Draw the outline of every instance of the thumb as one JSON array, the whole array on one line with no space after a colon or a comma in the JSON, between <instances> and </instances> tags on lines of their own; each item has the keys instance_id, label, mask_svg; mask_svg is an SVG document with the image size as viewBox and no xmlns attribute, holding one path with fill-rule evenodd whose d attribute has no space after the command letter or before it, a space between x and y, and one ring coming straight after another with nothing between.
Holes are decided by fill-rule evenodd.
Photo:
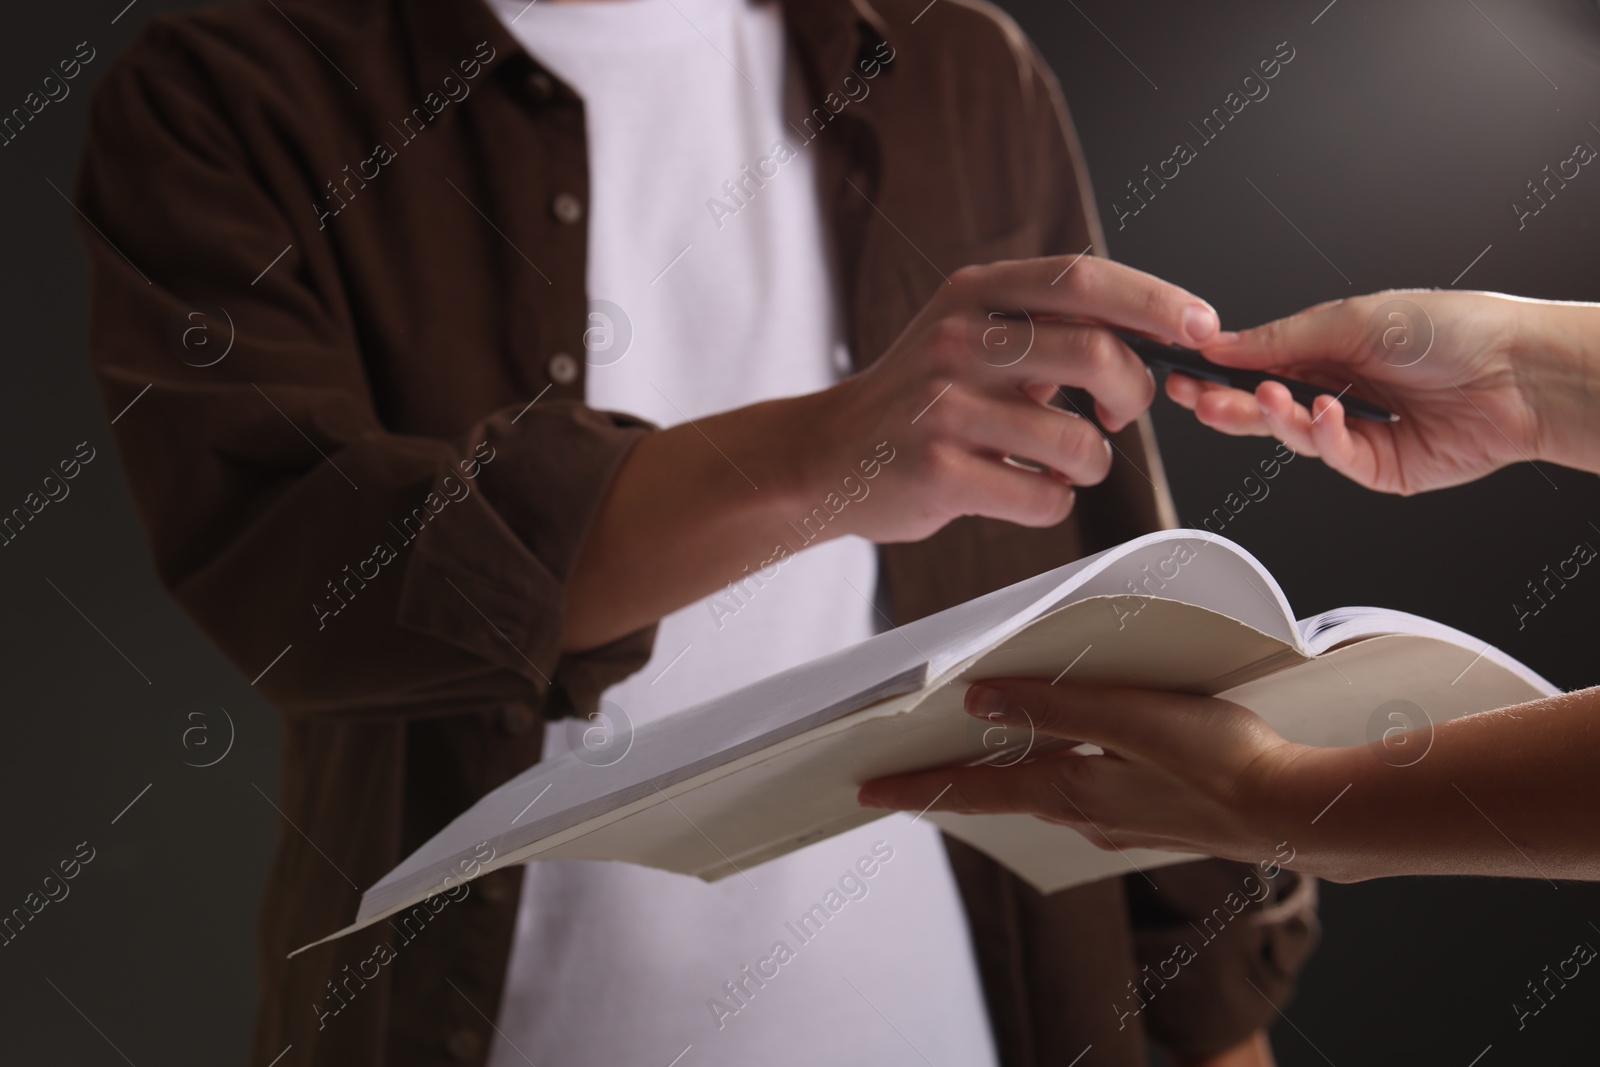
<instances>
[{"instance_id":1,"label":"thumb","mask_svg":"<svg viewBox=\"0 0 1600 1067\"><path fill-rule=\"evenodd\" d=\"M1235 334L1225 334L1202 349L1206 358L1220 365L1244 369L1274 371L1319 364L1347 365L1365 362L1370 358L1362 319L1355 301L1344 300L1322 304L1281 319Z\"/></svg>"}]
</instances>

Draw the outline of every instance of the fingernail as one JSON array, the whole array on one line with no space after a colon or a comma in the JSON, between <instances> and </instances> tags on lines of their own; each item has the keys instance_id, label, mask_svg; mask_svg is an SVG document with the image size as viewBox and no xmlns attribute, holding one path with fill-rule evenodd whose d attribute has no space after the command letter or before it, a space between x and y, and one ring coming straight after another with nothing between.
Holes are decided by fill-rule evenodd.
<instances>
[{"instance_id":1,"label":"fingernail","mask_svg":"<svg viewBox=\"0 0 1600 1067\"><path fill-rule=\"evenodd\" d=\"M1184 329L1190 341L1197 345L1206 341L1220 330L1220 322L1215 311L1206 305L1192 305L1184 313Z\"/></svg>"},{"instance_id":2,"label":"fingernail","mask_svg":"<svg viewBox=\"0 0 1600 1067\"><path fill-rule=\"evenodd\" d=\"M965 709L967 713L976 717L988 719L1003 719L1007 717L1009 702L1004 692L998 688L976 683L968 688L965 700Z\"/></svg>"},{"instance_id":3,"label":"fingernail","mask_svg":"<svg viewBox=\"0 0 1600 1067\"><path fill-rule=\"evenodd\" d=\"M1242 334L1237 331L1219 331L1212 339L1210 343L1215 346L1227 345L1238 342Z\"/></svg>"},{"instance_id":4,"label":"fingernail","mask_svg":"<svg viewBox=\"0 0 1600 1067\"><path fill-rule=\"evenodd\" d=\"M861 788L858 792L858 805L862 807L873 808L882 808L888 806L880 800L875 792L869 786Z\"/></svg>"}]
</instances>

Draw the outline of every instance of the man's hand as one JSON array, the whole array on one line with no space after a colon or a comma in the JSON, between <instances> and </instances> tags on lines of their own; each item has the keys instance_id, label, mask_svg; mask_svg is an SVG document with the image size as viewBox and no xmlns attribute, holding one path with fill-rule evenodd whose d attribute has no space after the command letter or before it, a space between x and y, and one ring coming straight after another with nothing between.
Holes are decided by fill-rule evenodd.
<instances>
[{"instance_id":1,"label":"man's hand","mask_svg":"<svg viewBox=\"0 0 1600 1067\"><path fill-rule=\"evenodd\" d=\"M1094 398L1097 417L1112 431L1125 427L1148 408L1156 388L1150 371L1109 329L1117 326L1171 342L1198 346L1215 337L1220 325L1210 306L1176 286L1108 260L1087 256L1004 262L958 270L875 365L817 397L819 413L815 456L817 485L829 487L884 440L896 451L893 469L875 487L875 504L846 510L843 531L881 541L920 541L959 515L978 514L1031 526L1052 526L1065 518L1073 503L1073 486L1097 484L1107 476L1113 456L1110 444L1090 420L1047 404L1061 385L1083 388ZM1007 456L1031 461L1039 470L1007 462Z\"/></svg>"},{"instance_id":2,"label":"man's hand","mask_svg":"<svg viewBox=\"0 0 1600 1067\"><path fill-rule=\"evenodd\" d=\"M879 542L920 541L960 515L982 515L1037 527L1058 524L1073 507L1073 485L1092 485L1107 476L1112 456L1111 444L1089 420L1047 404L1063 384L1088 390L1100 419L1111 431L1124 427L1146 409L1156 391L1152 374L1108 329L1121 327L1172 342L1199 346L1217 335L1218 317L1204 301L1146 274L1093 256L1066 256L963 268L957 271L873 367L821 392L748 406L644 435L621 467L589 531L570 580L562 644L567 651L596 648L655 621L787 551L852 533Z\"/></svg>"},{"instance_id":3,"label":"man's hand","mask_svg":"<svg viewBox=\"0 0 1600 1067\"><path fill-rule=\"evenodd\" d=\"M1548 427L1572 390L1556 384L1585 375L1557 353L1560 319L1588 314L1588 331L1600 329L1594 309L1477 293L1394 291L1327 303L1238 335L1224 334L1203 348L1208 359L1225 366L1267 371L1375 400L1401 416L1396 424L1346 420L1342 403L1320 396L1309 410L1294 401L1282 384L1264 383L1252 394L1178 375L1169 376L1167 394L1209 426L1226 433L1276 436L1300 454L1321 456L1328 466L1370 489L1405 494L1462 484L1511 463L1540 457L1568 463Z\"/></svg>"}]
</instances>

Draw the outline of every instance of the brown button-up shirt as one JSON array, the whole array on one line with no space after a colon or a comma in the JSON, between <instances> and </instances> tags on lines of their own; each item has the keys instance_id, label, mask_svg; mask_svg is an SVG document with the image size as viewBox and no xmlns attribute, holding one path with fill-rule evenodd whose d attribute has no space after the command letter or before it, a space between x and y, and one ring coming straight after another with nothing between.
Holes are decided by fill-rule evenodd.
<instances>
[{"instance_id":1,"label":"brown button-up shirt","mask_svg":"<svg viewBox=\"0 0 1600 1067\"><path fill-rule=\"evenodd\" d=\"M521 871L497 872L392 922L288 960L286 953L346 923L360 892L482 794L539 759L543 718L590 709L601 690L646 662L651 630L581 655L560 654L565 582L612 475L648 424L584 406L587 161L582 101L519 48L480 0L244 0L152 22L98 87L78 190L92 279L91 358L108 412L123 412L113 431L162 579L193 619L282 712L281 832L262 907L257 1066L294 1046L292 1064L482 1063L510 946ZM876 358L955 267L995 259L1078 252L1101 243L1075 141L1054 79L1015 26L991 9L953 0L788 0L790 107L798 150L812 152L850 350L859 367ZM1273 1007L1243 980L1281 1001L1315 936L1315 919L1289 874L1170 979L1152 975L1238 887L1248 868L1204 862L1042 898L982 856L952 844L998 1045L1007 1066L1070 1062L1090 1043L1096 1064L1142 1064L1146 1033L1185 1053L1223 1048L1271 1019ZM965 518L924 542L881 549L884 593L897 621L905 622L1171 522L1160 465L1143 424L1115 436L1120 458L1107 482L1080 493L1076 515L1049 531ZM597 1004L594 1025L627 1025Z\"/></svg>"}]
</instances>

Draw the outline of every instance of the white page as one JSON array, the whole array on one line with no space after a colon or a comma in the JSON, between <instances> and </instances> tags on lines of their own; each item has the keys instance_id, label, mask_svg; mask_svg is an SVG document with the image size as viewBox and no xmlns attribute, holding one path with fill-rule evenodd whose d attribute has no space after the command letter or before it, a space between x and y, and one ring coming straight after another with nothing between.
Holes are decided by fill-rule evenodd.
<instances>
[{"instance_id":1,"label":"white page","mask_svg":"<svg viewBox=\"0 0 1600 1067\"><path fill-rule=\"evenodd\" d=\"M1161 536L1136 539L1122 546L1115 559L1074 589L1071 600L1102 596L1150 595L1200 606L1235 619L1292 645L1301 646L1300 632L1294 623L1294 615L1278 583L1254 556L1232 541L1197 530L1174 530Z\"/></svg>"},{"instance_id":2,"label":"white page","mask_svg":"<svg viewBox=\"0 0 1600 1067\"><path fill-rule=\"evenodd\" d=\"M1308 649L1316 655L1343 643L1386 634L1411 634L1428 637L1454 644L1516 675L1538 690L1548 693L1559 692L1552 684L1517 660L1478 638L1428 618L1392 609L1358 606L1335 608L1300 621L1298 625Z\"/></svg>"}]
</instances>

